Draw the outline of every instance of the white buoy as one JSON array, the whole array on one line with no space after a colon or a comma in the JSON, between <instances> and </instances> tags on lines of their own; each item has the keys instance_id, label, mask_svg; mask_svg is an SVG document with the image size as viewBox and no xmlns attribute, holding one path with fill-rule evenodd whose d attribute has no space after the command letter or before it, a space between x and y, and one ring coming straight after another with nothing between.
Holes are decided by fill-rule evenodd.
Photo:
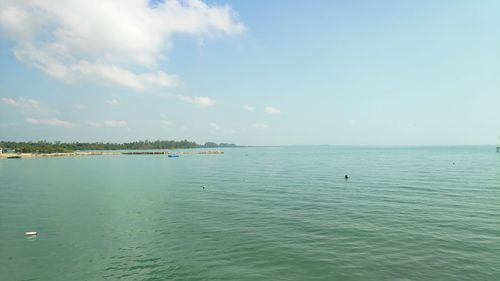
<instances>
[{"instance_id":1,"label":"white buoy","mask_svg":"<svg viewBox=\"0 0 500 281\"><path fill-rule=\"evenodd\" d=\"M28 236L37 236L38 233L36 232L26 232L25 235Z\"/></svg>"}]
</instances>

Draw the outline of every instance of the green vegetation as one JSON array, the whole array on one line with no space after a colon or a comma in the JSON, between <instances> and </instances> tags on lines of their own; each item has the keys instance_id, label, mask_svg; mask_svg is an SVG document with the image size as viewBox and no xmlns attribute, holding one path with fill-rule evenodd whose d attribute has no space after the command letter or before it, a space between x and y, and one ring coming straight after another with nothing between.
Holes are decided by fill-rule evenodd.
<instances>
[{"instance_id":1,"label":"green vegetation","mask_svg":"<svg viewBox=\"0 0 500 281\"><path fill-rule=\"evenodd\" d=\"M57 141L55 142L40 141L36 142L18 142L0 141L0 147L15 149L16 152L27 153L49 153L70 152L86 150L134 150L157 149L178 149L201 148L232 147L237 147L233 144L208 142L203 145L185 140L179 141L160 141L162 140L150 141L146 140L144 141L140 141L125 143L101 143L103 142L85 143L79 142L65 143Z\"/></svg>"}]
</instances>

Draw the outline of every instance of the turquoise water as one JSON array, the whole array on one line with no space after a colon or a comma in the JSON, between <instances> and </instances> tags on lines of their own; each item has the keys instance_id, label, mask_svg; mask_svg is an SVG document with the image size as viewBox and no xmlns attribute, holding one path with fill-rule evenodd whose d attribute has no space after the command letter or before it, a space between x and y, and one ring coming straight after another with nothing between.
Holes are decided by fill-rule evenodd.
<instances>
[{"instance_id":1,"label":"turquoise water","mask_svg":"<svg viewBox=\"0 0 500 281\"><path fill-rule=\"evenodd\" d=\"M500 155L491 147L319 147L274 147L225 149L225 155L188 155L173 159L162 156L99 156L0 160L0 280L384 280L500 280ZM26 239L25 231L39 231L37 239ZM344 174L350 174L350 181L344 181Z\"/></svg>"}]
</instances>

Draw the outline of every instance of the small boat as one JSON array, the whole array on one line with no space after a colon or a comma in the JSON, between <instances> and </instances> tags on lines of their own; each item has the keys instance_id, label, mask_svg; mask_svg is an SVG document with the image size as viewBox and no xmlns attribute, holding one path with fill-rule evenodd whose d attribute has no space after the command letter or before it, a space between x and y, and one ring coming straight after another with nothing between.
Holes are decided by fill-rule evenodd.
<instances>
[{"instance_id":1,"label":"small boat","mask_svg":"<svg viewBox=\"0 0 500 281\"><path fill-rule=\"evenodd\" d=\"M17 155L13 156L8 156L7 159L19 159L22 157L20 156Z\"/></svg>"},{"instance_id":2,"label":"small boat","mask_svg":"<svg viewBox=\"0 0 500 281\"><path fill-rule=\"evenodd\" d=\"M168 154L168 157L179 157L179 155L177 154Z\"/></svg>"},{"instance_id":3,"label":"small boat","mask_svg":"<svg viewBox=\"0 0 500 281\"><path fill-rule=\"evenodd\" d=\"M36 232L26 232L25 235L29 237L37 236L38 233Z\"/></svg>"}]
</instances>

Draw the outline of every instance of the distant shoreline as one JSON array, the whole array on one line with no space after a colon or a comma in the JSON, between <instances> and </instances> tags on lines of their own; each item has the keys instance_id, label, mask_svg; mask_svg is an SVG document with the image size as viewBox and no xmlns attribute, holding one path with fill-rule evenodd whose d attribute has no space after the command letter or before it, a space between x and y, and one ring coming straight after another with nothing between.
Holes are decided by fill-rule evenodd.
<instances>
[{"instance_id":1,"label":"distant shoreline","mask_svg":"<svg viewBox=\"0 0 500 281\"><path fill-rule=\"evenodd\" d=\"M0 154L0 158L4 159L11 158L29 158L52 157L57 157L80 156L102 156L125 155L166 155L164 156L173 155L192 155L196 154L205 155L209 155L224 154L224 151L217 150L199 151L182 152L160 151L149 150L147 151L97 151L75 152L46 153L4 153Z\"/></svg>"},{"instance_id":2,"label":"distant shoreline","mask_svg":"<svg viewBox=\"0 0 500 281\"><path fill-rule=\"evenodd\" d=\"M153 141L146 140L140 141L120 143L111 143L95 142L91 143L81 142L66 142L68 143L57 141L53 142L43 141L18 142L14 141L0 141L0 153L28 153L45 154L66 153L83 152L124 151L133 150L150 150L195 149L219 149L231 147L237 147L237 145L228 143L223 143L207 142L202 145L192 141L184 140L179 141L171 140L157 140ZM59 154L65 156L67 154Z\"/></svg>"}]
</instances>

